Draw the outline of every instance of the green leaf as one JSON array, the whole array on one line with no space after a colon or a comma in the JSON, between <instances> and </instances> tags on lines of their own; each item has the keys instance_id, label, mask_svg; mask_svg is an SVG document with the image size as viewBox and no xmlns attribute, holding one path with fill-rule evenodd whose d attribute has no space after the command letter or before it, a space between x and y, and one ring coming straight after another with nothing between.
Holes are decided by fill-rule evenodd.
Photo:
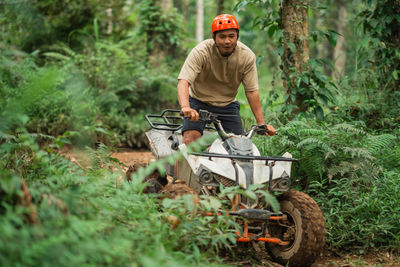
<instances>
[{"instance_id":1,"label":"green leaf","mask_svg":"<svg viewBox=\"0 0 400 267\"><path fill-rule=\"evenodd\" d=\"M258 56L256 62L256 64L258 67L261 63L264 57L262 56Z\"/></svg>"},{"instance_id":2,"label":"green leaf","mask_svg":"<svg viewBox=\"0 0 400 267\"><path fill-rule=\"evenodd\" d=\"M240 12L242 8L246 6L248 3L248 1L246 0L242 0L238 2L234 8L234 9L236 12Z\"/></svg>"},{"instance_id":3,"label":"green leaf","mask_svg":"<svg viewBox=\"0 0 400 267\"><path fill-rule=\"evenodd\" d=\"M302 80L302 76L298 76L296 80L296 87L300 87L300 84Z\"/></svg>"},{"instance_id":4,"label":"green leaf","mask_svg":"<svg viewBox=\"0 0 400 267\"><path fill-rule=\"evenodd\" d=\"M326 36L328 40L332 46L336 46L337 40L337 39L340 34L333 30L328 30L328 33L327 31Z\"/></svg>"},{"instance_id":5,"label":"green leaf","mask_svg":"<svg viewBox=\"0 0 400 267\"><path fill-rule=\"evenodd\" d=\"M276 31L276 37L279 41L282 37L283 35L283 31L284 30L280 29Z\"/></svg>"},{"instance_id":6,"label":"green leaf","mask_svg":"<svg viewBox=\"0 0 400 267\"><path fill-rule=\"evenodd\" d=\"M398 73L399 75L399 71L398 70L394 70L392 73L393 78L396 80L400 79L399 78Z\"/></svg>"},{"instance_id":7,"label":"green leaf","mask_svg":"<svg viewBox=\"0 0 400 267\"><path fill-rule=\"evenodd\" d=\"M42 54L47 57L56 59L60 60L64 60L66 61L70 59L68 56L63 55L59 53L53 52L47 52Z\"/></svg>"},{"instance_id":8,"label":"green leaf","mask_svg":"<svg viewBox=\"0 0 400 267\"><path fill-rule=\"evenodd\" d=\"M263 190L258 190L257 193L259 193L263 195L265 199L266 202L271 205L272 209L276 212L279 212L280 208L279 202L277 200L274 196L267 192Z\"/></svg>"},{"instance_id":9,"label":"green leaf","mask_svg":"<svg viewBox=\"0 0 400 267\"><path fill-rule=\"evenodd\" d=\"M294 44L290 42L288 42L287 45L291 51L292 53L296 53L296 48Z\"/></svg>"},{"instance_id":10,"label":"green leaf","mask_svg":"<svg viewBox=\"0 0 400 267\"><path fill-rule=\"evenodd\" d=\"M319 106L315 107L314 111L317 118L322 121L324 118L324 113L322 108L320 107L322 106Z\"/></svg>"},{"instance_id":11,"label":"green leaf","mask_svg":"<svg viewBox=\"0 0 400 267\"><path fill-rule=\"evenodd\" d=\"M276 32L278 28L278 26L274 24L275 25L270 26L268 30L268 34L271 39L273 36Z\"/></svg>"},{"instance_id":12,"label":"green leaf","mask_svg":"<svg viewBox=\"0 0 400 267\"><path fill-rule=\"evenodd\" d=\"M255 200L257 198L256 194L252 191L250 190L246 190L244 193L245 196L253 200Z\"/></svg>"},{"instance_id":13,"label":"green leaf","mask_svg":"<svg viewBox=\"0 0 400 267\"><path fill-rule=\"evenodd\" d=\"M280 46L277 48L277 52L279 56L283 56L284 52L284 47L282 46Z\"/></svg>"},{"instance_id":14,"label":"green leaf","mask_svg":"<svg viewBox=\"0 0 400 267\"><path fill-rule=\"evenodd\" d=\"M94 30L95 40L98 41L99 41L99 31L98 22L97 18L94 18L93 23Z\"/></svg>"},{"instance_id":15,"label":"green leaf","mask_svg":"<svg viewBox=\"0 0 400 267\"><path fill-rule=\"evenodd\" d=\"M301 77L303 78L302 79L305 84L309 85L310 81L309 77L305 75Z\"/></svg>"}]
</instances>

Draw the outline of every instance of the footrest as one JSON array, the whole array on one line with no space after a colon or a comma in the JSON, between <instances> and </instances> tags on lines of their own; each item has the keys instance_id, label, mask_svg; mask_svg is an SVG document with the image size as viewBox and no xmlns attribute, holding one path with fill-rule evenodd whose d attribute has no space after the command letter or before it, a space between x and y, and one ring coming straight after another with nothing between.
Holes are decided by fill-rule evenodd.
<instances>
[{"instance_id":1,"label":"footrest","mask_svg":"<svg viewBox=\"0 0 400 267\"><path fill-rule=\"evenodd\" d=\"M242 217L246 219L253 220L262 220L262 221L271 219L270 218L270 217L274 217L275 220L278 217L282 216L282 213L277 213L266 210L256 209L241 209L237 211L231 211L229 214L233 216L238 216Z\"/></svg>"}]
</instances>

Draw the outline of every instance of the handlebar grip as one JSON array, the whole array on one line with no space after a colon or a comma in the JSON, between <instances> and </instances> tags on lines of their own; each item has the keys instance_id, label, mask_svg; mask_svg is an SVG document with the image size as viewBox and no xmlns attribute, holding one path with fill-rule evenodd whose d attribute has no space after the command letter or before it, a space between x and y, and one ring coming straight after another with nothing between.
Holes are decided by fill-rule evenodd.
<instances>
[{"instance_id":1,"label":"handlebar grip","mask_svg":"<svg viewBox=\"0 0 400 267\"><path fill-rule=\"evenodd\" d=\"M200 109L198 110L194 109L198 112L199 116L199 121L203 121L207 123L210 123L216 120L217 119L217 115L210 112L209 111ZM182 111L180 112L180 116L184 116L186 119L190 119L190 117L187 117L185 116L184 115Z\"/></svg>"},{"instance_id":2,"label":"handlebar grip","mask_svg":"<svg viewBox=\"0 0 400 267\"><path fill-rule=\"evenodd\" d=\"M256 133L260 135L264 135L265 133L269 133L269 132L266 125L264 124L262 125L258 125L255 130Z\"/></svg>"}]
</instances>

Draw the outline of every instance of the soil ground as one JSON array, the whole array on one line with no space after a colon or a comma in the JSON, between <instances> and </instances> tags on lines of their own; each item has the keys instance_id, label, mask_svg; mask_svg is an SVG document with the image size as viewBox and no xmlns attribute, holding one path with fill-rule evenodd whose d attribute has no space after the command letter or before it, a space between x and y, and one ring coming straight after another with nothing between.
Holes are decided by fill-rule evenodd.
<instances>
[{"instance_id":1,"label":"soil ground","mask_svg":"<svg viewBox=\"0 0 400 267\"><path fill-rule=\"evenodd\" d=\"M387 252L371 252L368 254L359 255L347 252L340 255L335 254L328 250L325 250L320 257L311 267L376 267L400 267L400 256ZM267 253L259 246L254 247L250 245L245 245L241 244L231 252L227 254L224 258L225 263L240 266L268 266L277 267L282 265L272 262ZM155 159L151 152L147 151L120 151L112 154L112 157L117 159L128 166L135 164L143 164ZM90 164L88 158L84 152L80 151L70 151L64 154L72 161L84 166Z\"/></svg>"}]
</instances>

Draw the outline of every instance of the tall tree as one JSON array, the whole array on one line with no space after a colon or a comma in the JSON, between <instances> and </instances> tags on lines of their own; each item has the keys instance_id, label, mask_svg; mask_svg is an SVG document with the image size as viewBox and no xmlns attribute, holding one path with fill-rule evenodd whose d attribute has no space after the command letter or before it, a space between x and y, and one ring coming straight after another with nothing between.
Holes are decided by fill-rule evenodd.
<instances>
[{"instance_id":1,"label":"tall tree","mask_svg":"<svg viewBox=\"0 0 400 267\"><path fill-rule=\"evenodd\" d=\"M347 12L346 1L342 0L337 0L338 9L337 24L337 31L341 36L337 40L336 45L334 51L334 57L335 67L334 78L339 78L343 76L345 72L346 56L346 45L345 40L346 40L345 36L347 28Z\"/></svg>"},{"instance_id":2,"label":"tall tree","mask_svg":"<svg viewBox=\"0 0 400 267\"><path fill-rule=\"evenodd\" d=\"M172 7L173 3L172 4L172 0L162 0L161 3L161 7L164 11L165 12L169 11Z\"/></svg>"},{"instance_id":3,"label":"tall tree","mask_svg":"<svg viewBox=\"0 0 400 267\"><path fill-rule=\"evenodd\" d=\"M196 38L197 42L199 42L203 41L204 35L204 26L203 28L204 21L203 2L203 0L197 0L197 4L196 23Z\"/></svg>"},{"instance_id":4,"label":"tall tree","mask_svg":"<svg viewBox=\"0 0 400 267\"><path fill-rule=\"evenodd\" d=\"M217 15L219 15L225 13L225 0L218 0L217 3Z\"/></svg>"},{"instance_id":5,"label":"tall tree","mask_svg":"<svg viewBox=\"0 0 400 267\"><path fill-rule=\"evenodd\" d=\"M363 0L367 3L368 9L360 15L363 15L364 25L364 30L371 35L372 39L371 42L375 47L375 61L374 66L377 70L378 78L383 88L387 88L389 92L400 91L400 26L400 0L381 0L371 1ZM398 103L397 98L395 103Z\"/></svg>"},{"instance_id":6,"label":"tall tree","mask_svg":"<svg viewBox=\"0 0 400 267\"><path fill-rule=\"evenodd\" d=\"M176 55L178 44L181 38L181 27L182 23L179 16L174 8L172 8L172 2L168 0L147 0L142 2L141 1L140 16L141 23L140 26L140 33L144 33L146 37L146 48L149 62L153 67L157 67L168 55Z\"/></svg>"},{"instance_id":7,"label":"tall tree","mask_svg":"<svg viewBox=\"0 0 400 267\"><path fill-rule=\"evenodd\" d=\"M296 91L296 82L298 73L307 70L307 63L309 59L309 40L308 17L308 0L283 0L281 7L281 14L283 34L283 38L284 52L282 56L283 74L284 85L287 91L288 96L295 95L295 100L291 97L287 97L286 103L290 105L294 103L297 107L293 109L294 113L307 111L307 107L304 101L303 93Z\"/></svg>"}]
</instances>

